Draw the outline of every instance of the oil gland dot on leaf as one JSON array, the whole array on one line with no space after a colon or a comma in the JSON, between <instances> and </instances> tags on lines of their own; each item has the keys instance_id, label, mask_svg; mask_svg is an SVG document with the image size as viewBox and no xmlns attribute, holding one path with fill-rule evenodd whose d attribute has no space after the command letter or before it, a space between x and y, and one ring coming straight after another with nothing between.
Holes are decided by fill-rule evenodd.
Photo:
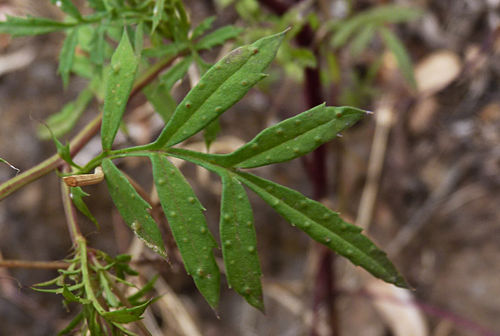
<instances>
[{"instance_id":1,"label":"oil gland dot on leaf","mask_svg":"<svg viewBox=\"0 0 500 336\"><path fill-rule=\"evenodd\" d=\"M118 73L121 67L120 64L114 64L116 65L112 65L112 68L113 72L117 73L117 71Z\"/></svg>"},{"instance_id":2,"label":"oil gland dot on leaf","mask_svg":"<svg viewBox=\"0 0 500 336\"><path fill-rule=\"evenodd\" d=\"M297 119L293 122L297 125L299 125L301 122L301 120L299 119Z\"/></svg>"},{"instance_id":3,"label":"oil gland dot on leaf","mask_svg":"<svg viewBox=\"0 0 500 336\"><path fill-rule=\"evenodd\" d=\"M134 221L131 225L131 226L134 231L138 231L141 229L141 225L140 222L136 221Z\"/></svg>"},{"instance_id":4,"label":"oil gland dot on leaf","mask_svg":"<svg viewBox=\"0 0 500 336\"><path fill-rule=\"evenodd\" d=\"M274 132L278 135L282 135L283 133L283 129L281 128L279 128Z\"/></svg>"},{"instance_id":5,"label":"oil gland dot on leaf","mask_svg":"<svg viewBox=\"0 0 500 336\"><path fill-rule=\"evenodd\" d=\"M300 154L300 149L298 147L294 147L293 149L294 153L298 154L299 152Z\"/></svg>"},{"instance_id":6,"label":"oil gland dot on leaf","mask_svg":"<svg viewBox=\"0 0 500 336\"><path fill-rule=\"evenodd\" d=\"M218 105L215 109L215 112L221 112L222 110L223 109L219 106Z\"/></svg>"},{"instance_id":7,"label":"oil gland dot on leaf","mask_svg":"<svg viewBox=\"0 0 500 336\"><path fill-rule=\"evenodd\" d=\"M176 217L177 215L178 214L174 211L172 211L169 213L171 217Z\"/></svg>"},{"instance_id":8,"label":"oil gland dot on leaf","mask_svg":"<svg viewBox=\"0 0 500 336\"><path fill-rule=\"evenodd\" d=\"M201 227L200 229L200 233L204 234L205 232L206 234L207 230L205 227Z\"/></svg>"},{"instance_id":9,"label":"oil gland dot on leaf","mask_svg":"<svg viewBox=\"0 0 500 336\"><path fill-rule=\"evenodd\" d=\"M254 48L252 51L253 56L254 55L258 53L259 51L259 49L258 48Z\"/></svg>"},{"instance_id":10,"label":"oil gland dot on leaf","mask_svg":"<svg viewBox=\"0 0 500 336\"><path fill-rule=\"evenodd\" d=\"M311 227L311 223L307 221L304 223L304 227L307 228Z\"/></svg>"},{"instance_id":11,"label":"oil gland dot on leaf","mask_svg":"<svg viewBox=\"0 0 500 336\"><path fill-rule=\"evenodd\" d=\"M258 143L255 143L251 145L252 150L253 149L257 149L258 147Z\"/></svg>"},{"instance_id":12,"label":"oil gland dot on leaf","mask_svg":"<svg viewBox=\"0 0 500 336\"><path fill-rule=\"evenodd\" d=\"M158 182L159 185L165 185L166 184L166 180L164 179L159 179Z\"/></svg>"},{"instance_id":13,"label":"oil gland dot on leaf","mask_svg":"<svg viewBox=\"0 0 500 336\"><path fill-rule=\"evenodd\" d=\"M330 243L331 242L331 238L327 237L325 237L324 240L325 243Z\"/></svg>"},{"instance_id":14,"label":"oil gland dot on leaf","mask_svg":"<svg viewBox=\"0 0 500 336\"><path fill-rule=\"evenodd\" d=\"M188 202L192 204L194 204L196 201L194 197L188 197Z\"/></svg>"},{"instance_id":15,"label":"oil gland dot on leaf","mask_svg":"<svg viewBox=\"0 0 500 336\"><path fill-rule=\"evenodd\" d=\"M252 291L250 287L246 286L247 287L243 287L245 288L243 289L246 294L251 294Z\"/></svg>"},{"instance_id":16,"label":"oil gland dot on leaf","mask_svg":"<svg viewBox=\"0 0 500 336\"><path fill-rule=\"evenodd\" d=\"M248 252L252 253L255 252L255 247L253 246L251 246L247 248Z\"/></svg>"},{"instance_id":17,"label":"oil gland dot on leaf","mask_svg":"<svg viewBox=\"0 0 500 336\"><path fill-rule=\"evenodd\" d=\"M223 218L225 219L223 220L230 220L231 216L228 214L224 214Z\"/></svg>"},{"instance_id":18,"label":"oil gland dot on leaf","mask_svg":"<svg viewBox=\"0 0 500 336\"><path fill-rule=\"evenodd\" d=\"M181 240L185 243L187 243L189 241L188 238L185 237Z\"/></svg>"},{"instance_id":19,"label":"oil gland dot on leaf","mask_svg":"<svg viewBox=\"0 0 500 336\"><path fill-rule=\"evenodd\" d=\"M342 111L341 113L340 111L336 113L337 118L340 118L342 115Z\"/></svg>"},{"instance_id":20,"label":"oil gland dot on leaf","mask_svg":"<svg viewBox=\"0 0 500 336\"><path fill-rule=\"evenodd\" d=\"M189 102L186 102L185 104L186 108L189 108L193 105Z\"/></svg>"},{"instance_id":21,"label":"oil gland dot on leaf","mask_svg":"<svg viewBox=\"0 0 500 336\"><path fill-rule=\"evenodd\" d=\"M201 277L203 277L205 275L205 271L201 268L200 267L197 271L197 275Z\"/></svg>"},{"instance_id":22,"label":"oil gland dot on leaf","mask_svg":"<svg viewBox=\"0 0 500 336\"><path fill-rule=\"evenodd\" d=\"M232 245L232 244L231 240L226 240L224 243L225 246L228 247Z\"/></svg>"},{"instance_id":23,"label":"oil gland dot on leaf","mask_svg":"<svg viewBox=\"0 0 500 336\"><path fill-rule=\"evenodd\" d=\"M242 87L243 86L245 86L249 83L248 82L244 80L244 81L241 82Z\"/></svg>"},{"instance_id":24,"label":"oil gland dot on leaf","mask_svg":"<svg viewBox=\"0 0 500 336\"><path fill-rule=\"evenodd\" d=\"M251 227L252 225L252 221L248 221L247 224L248 227Z\"/></svg>"}]
</instances>

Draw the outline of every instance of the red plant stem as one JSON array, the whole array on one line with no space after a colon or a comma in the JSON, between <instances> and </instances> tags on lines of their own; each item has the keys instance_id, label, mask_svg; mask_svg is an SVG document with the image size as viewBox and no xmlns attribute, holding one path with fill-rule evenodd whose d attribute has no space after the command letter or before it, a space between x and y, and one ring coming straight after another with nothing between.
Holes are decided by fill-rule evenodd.
<instances>
[{"instance_id":1,"label":"red plant stem","mask_svg":"<svg viewBox=\"0 0 500 336\"><path fill-rule=\"evenodd\" d=\"M313 313L312 328L310 334L314 336L318 335L317 325L319 325L320 311L323 306L327 311L331 336L339 336L337 314L335 307L335 275L333 266L333 259L335 255L327 248L318 244L319 256L313 298ZM327 196L328 190L328 178L326 169L327 147L323 144L312 153L312 160L303 159L303 162L313 187L313 198L319 201ZM306 68L304 71L305 78L304 85L304 94L308 109L324 102L320 78L319 61L316 68ZM296 41L301 47L310 48L319 60L319 49L314 43L314 31L307 23L296 36ZM260 0L261 3L278 15L283 15L290 7L279 0Z\"/></svg>"}]
</instances>

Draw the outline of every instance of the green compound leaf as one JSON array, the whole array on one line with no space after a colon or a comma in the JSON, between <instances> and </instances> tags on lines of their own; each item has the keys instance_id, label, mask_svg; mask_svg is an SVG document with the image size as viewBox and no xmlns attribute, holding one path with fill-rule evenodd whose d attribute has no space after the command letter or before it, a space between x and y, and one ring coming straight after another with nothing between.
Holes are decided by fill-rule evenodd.
<instances>
[{"instance_id":1,"label":"green compound leaf","mask_svg":"<svg viewBox=\"0 0 500 336\"><path fill-rule=\"evenodd\" d=\"M213 308L218 304L220 288L220 273L213 254L212 249L218 247L208 228L203 212L203 208L190 186L180 171L165 157L158 154L151 154L150 158L153 166L153 175L160 201L170 225L172 232L184 262L187 273L192 276L197 287Z\"/></svg>"},{"instance_id":2,"label":"green compound leaf","mask_svg":"<svg viewBox=\"0 0 500 336\"><path fill-rule=\"evenodd\" d=\"M201 50L210 49L216 46L224 44L227 40L235 38L243 31L243 29L232 25L228 25L220 28L211 33L208 34L200 39L195 45L196 50Z\"/></svg>"},{"instance_id":3,"label":"green compound leaf","mask_svg":"<svg viewBox=\"0 0 500 336\"><path fill-rule=\"evenodd\" d=\"M417 85L415 79L411 59L404 46L397 36L385 27L381 27L379 31L387 47L392 53L395 57L402 72L404 77L410 84L415 89Z\"/></svg>"},{"instance_id":4,"label":"green compound leaf","mask_svg":"<svg viewBox=\"0 0 500 336\"><path fill-rule=\"evenodd\" d=\"M78 28L74 28L68 32L68 34L64 42L59 55L59 62L58 71L62 78L64 87L66 88L68 84L69 80L69 75L71 70L73 66L73 61L76 47L78 43Z\"/></svg>"},{"instance_id":5,"label":"green compound leaf","mask_svg":"<svg viewBox=\"0 0 500 336\"><path fill-rule=\"evenodd\" d=\"M146 309L154 300L150 300L140 305L129 308L125 308L109 312L104 312L101 316L109 321L117 323L128 323L142 319L142 315Z\"/></svg>"},{"instance_id":6,"label":"green compound leaf","mask_svg":"<svg viewBox=\"0 0 500 336\"><path fill-rule=\"evenodd\" d=\"M92 100L93 94L90 83L89 86L82 91L80 93L76 100L65 105L59 112L52 115L45 121L48 128L44 125L40 125L37 130L38 137L44 140L50 139L52 136L49 129L52 131L55 137L60 137L71 131L82 114Z\"/></svg>"},{"instance_id":7,"label":"green compound leaf","mask_svg":"<svg viewBox=\"0 0 500 336\"><path fill-rule=\"evenodd\" d=\"M102 146L104 151L111 149L112 145L120 124L134 81L139 61L131 45L126 29L124 29L121 41L112 57L107 79L106 90L104 101L103 116L101 131Z\"/></svg>"},{"instance_id":8,"label":"green compound leaf","mask_svg":"<svg viewBox=\"0 0 500 336\"><path fill-rule=\"evenodd\" d=\"M37 17L19 17L7 16L6 21L0 21L0 33L5 33L13 36L14 37L43 34L52 32L57 31L63 30L74 27L76 23L54 21L49 19Z\"/></svg>"},{"instance_id":9,"label":"green compound leaf","mask_svg":"<svg viewBox=\"0 0 500 336\"><path fill-rule=\"evenodd\" d=\"M237 292L246 299L247 302L258 309L264 312L264 306L262 294L262 288L260 279L261 275L260 265L256 247L256 236L252 209L245 191L239 180L227 172L221 175L223 184L222 197L220 227L220 236L222 244L222 250L228 283Z\"/></svg>"},{"instance_id":10,"label":"green compound leaf","mask_svg":"<svg viewBox=\"0 0 500 336\"><path fill-rule=\"evenodd\" d=\"M167 257L162 238L161 233L150 213L151 206L143 199L139 195L129 181L109 159L102 160L102 167L105 175L105 179L112 199L120 214L124 220L132 229L137 236L149 247L164 258Z\"/></svg>"},{"instance_id":11,"label":"green compound leaf","mask_svg":"<svg viewBox=\"0 0 500 336\"><path fill-rule=\"evenodd\" d=\"M365 236L361 233L362 229L356 226L344 222L337 214L321 204L308 198L296 191L248 173L238 172L238 178L288 221L294 226L296 226L314 239L350 260L354 264L363 268L376 277L400 287L408 288L404 279L397 271L384 252L375 245Z\"/></svg>"},{"instance_id":12,"label":"green compound leaf","mask_svg":"<svg viewBox=\"0 0 500 336\"><path fill-rule=\"evenodd\" d=\"M322 144L333 139L341 131L351 126L366 113L362 110L351 107L328 107L322 104L291 118L285 120L263 131L252 140L232 153L223 155L213 155L215 162L226 167L251 168L294 159L310 152Z\"/></svg>"},{"instance_id":13,"label":"green compound leaf","mask_svg":"<svg viewBox=\"0 0 500 336\"><path fill-rule=\"evenodd\" d=\"M224 57L205 73L197 85L192 89L178 106L171 119L164 129L155 143L154 147L172 146L186 139L199 131L220 115L244 96L249 89L265 76L262 72L270 63L275 56L277 50L284 36L285 32L263 38L250 45L240 47Z\"/></svg>"},{"instance_id":14,"label":"green compound leaf","mask_svg":"<svg viewBox=\"0 0 500 336\"><path fill-rule=\"evenodd\" d=\"M98 229L99 229L99 225L96 219L92 214L83 200L83 197L89 196L89 194L83 191L84 190L80 187L71 187L70 190L70 195L73 202L77 209L81 212L95 224Z\"/></svg>"}]
</instances>

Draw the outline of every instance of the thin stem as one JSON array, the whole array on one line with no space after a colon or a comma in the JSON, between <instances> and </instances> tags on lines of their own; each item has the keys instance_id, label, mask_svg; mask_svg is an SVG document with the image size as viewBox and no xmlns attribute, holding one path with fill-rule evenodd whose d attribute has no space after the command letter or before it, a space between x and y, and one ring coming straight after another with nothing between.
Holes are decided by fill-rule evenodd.
<instances>
[{"instance_id":1,"label":"thin stem","mask_svg":"<svg viewBox=\"0 0 500 336\"><path fill-rule=\"evenodd\" d=\"M0 201L22 187L30 183L47 174L60 166L64 163L58 154L54 154L49 158L30 169L5 182L0 185ZM179 57L184 55L189 51L183 50L171 58L167 58L157 63L147 70L136 82L130 94L129 100L137 94L146 86L153 81L156 76L163 70L168 67ZM78 153L100 129L102 118L102 113L100 113L81 131L74 137L70 143L70 152L72 157Z\"/></svg>"},{"instance_id":2,"label":"thin stem","mask_svg":"<svg viewBox=\"0 0 500 336\"><path fill-rule=\"evenodd\" d=\"M86 296L92 303L94 307L100 315L104 314L105 312L104 308L101 306L96 297L93 290L89 273L88 266L88 258L87 253L86 242L83 236L79 236L76 240L77 245L79 248L81 267L82 276L82 280L84 284Z\"/></svg>"},{"instance_id":3,"label":"thin stem","mask_svg":"<svg viewBox=\"0 0 500 336\"><path fill-rule=\"evenodd\" d=\"M70 188L65 184L63 180L60 181L61 186L62 200L67 222L68 228L72 242L76 246L78 237L82 237L82 235L77 222L77 217L76 210L72 202L71 197ZM69 170L69 168L66 169Z\"/></svg>"},{"instance_id":4,"label":"thin stem","mask_svg":"<svg viewBox=\"0 0 500 336\"><path fill-rule=\"evenodd\" d=\"M0 268L12 268L47 269L64 269L68 268L70 264L66 262L52 261L37 261L15 260L0 260Z\"/></svg>"}]
</instances>

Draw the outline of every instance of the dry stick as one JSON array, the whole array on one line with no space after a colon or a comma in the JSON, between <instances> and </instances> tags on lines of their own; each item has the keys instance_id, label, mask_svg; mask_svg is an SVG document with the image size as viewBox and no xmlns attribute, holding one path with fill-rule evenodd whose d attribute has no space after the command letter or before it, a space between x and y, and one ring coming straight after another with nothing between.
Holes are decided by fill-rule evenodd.
<instances>
[{"instance_id":1,"label":"dry stick","mask_svg":"<svg viewBox=\"0 0 500 336\"><path fill-rule=\"evenodd\" d=\"M63 164L64 162L57 153L30 169L22 173L0 185L0 201L15 191L28 184L47 174ZM100 129L102 118L102 113L100 113L81 131L74 137L70 143L70 153L72 157L78 153L97 133ZM169 66L179 57L183 56L187 53L184 51L170 59L162 61L156 64L144 75L138 79L131 92L129 100L137 94L146 86L162 71Z\"/></svg>"},{"instance_id":2,"label":"dry stick","mask_svg":"<svg viewBox=\"0 0 500 336\"><path fill-rule=\"evenodd\" d=\"M12 260L4 259L0 261L0 268L15 268L38 269L66 269L70 264L66 262L54 261L36 261L16 260Z\"/></svg>"},{"instance_id":3,"label":"dry stick","mask_svg":"<svg viewBox=\"0 0 500 336\"><path fill-rule=\"evenodd\" d=\"M389 135L393 122L394 107L396 98L392 95L383 98L376 112L375 117L376 126L370 154L367 178L362 194L357 217L356 224L366 231L368 231L370 225L379 187L380 179L385 157Z\"/></svg>"}]
</instances>

